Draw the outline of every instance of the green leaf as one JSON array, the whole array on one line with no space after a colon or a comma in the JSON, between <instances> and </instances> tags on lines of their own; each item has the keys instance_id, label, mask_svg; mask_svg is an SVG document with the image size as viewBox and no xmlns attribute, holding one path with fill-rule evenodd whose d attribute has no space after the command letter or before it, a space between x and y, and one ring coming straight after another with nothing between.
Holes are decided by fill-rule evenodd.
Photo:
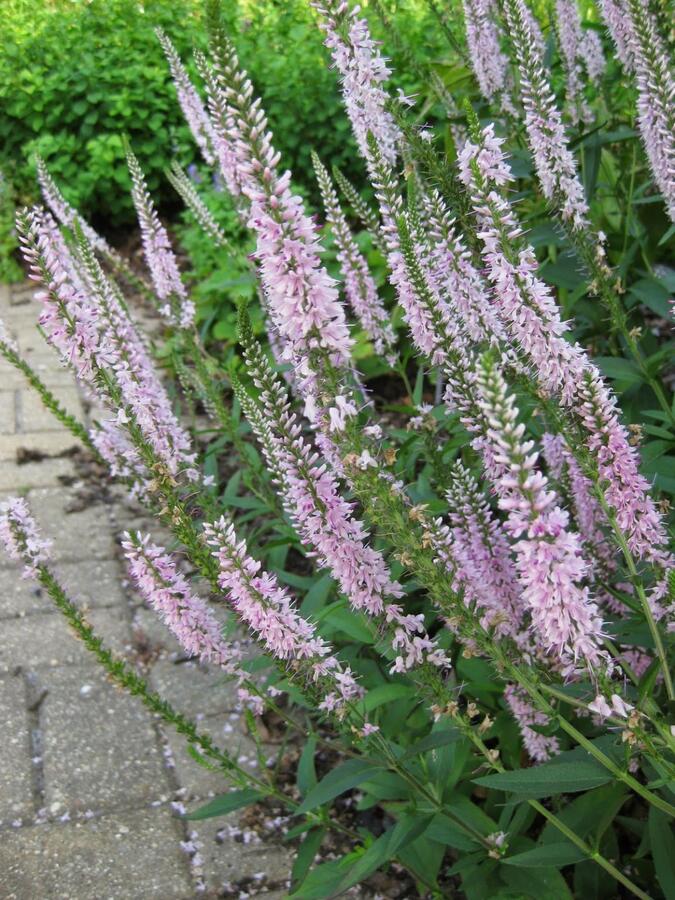
<instances>
[{"instance_id":1,"label":"green leaf","mask_svg":"<svg viewBox=\"0 0 675 900\"><path fill-rule=\"evenodd\" d=\"M325 617L325 622L333 627L342 631L351 638L363 644L373 644L375 641L375 637L366 625L363 615L359 614L348 608L344 604L340 603L337 607L332 610L329 615Z\"/></svg>"},{"instance_id":2,"label":"green leaf","mask_svg":"<svg viewBox=\"0 0 675 900\"><path fill-rule=\"evenodd\" d=\"M370 713L380 706L387 704L400 699L414 699L414 689L409 685L398 683L387 683L375 687L368 691L363 701L363 705L366 712Z\"/></svg>"},{"instance_id":3,"label":"green leaf","mask_svg":"<svg viewBox=\"0 0 675 900\"><path fill-rule=\"evenodd\" d=\"M310 791L296 811L295 815L300 815L312 810L319 806L332 800L341 794L352 789L373 776L381 767L363 759L349 759L332 770Z\"/></svg>"},{"instance_id":4,"label":"green leaf","mask_svg":"<svg viewBox=\"0 0 675 900\"><path fill-rule=\"evenodd\" d=\"M304 747L298 763L297 772L297 785L301 795L304 797L310 789L316 785L317 779L315 768L315 756L317 741L316 735L310 735Z\"/></svg>"},{"instance_id":5,"label":"green leaf","mask_svg":"<svg viewBox=\"0 0 675 900\"><path fill-rule=\"evenodd\" d=\"M666 815L652 806L649 812L649 835L657 878L667 900L675 900L675 840L672 829L672 823Z\"/></svg>"},{"instance_id":6,"label":"green leaf","mask_svg":"<svg viewBox=\"0 0 675 900\"><path fill-rule=\"evenodd\" d=\"M657 280L653 278L644 278L631 285L629 293L637 297L639 301L648 307L658 315L668 318L670 314L670 308L669 303L670 295L668 290Z\"/></svg>"},{"instance_id":7,"label":"green leaf","mask_svg":"<svg viewBox=\"0 0 675 900\"><path fill-rule=\"evenodd\" d=\"M230 792L226 794L217 796L206 804L195 811L184 817L189 820L198 820L216 817L227 814L242 807L253 804L263 796L259 791L249 788Z\"/></svg>"},{"instance_id":8,"label":"green leaf","mask_svg":"<svg viewBox=\"0 0 675 900\"><path fill-rule=\"evenodd\" d=\"M597 787L612 780L612 775L596 761L580 761L555 763L554 761L526 769L522 769L484 776L473 780L476 784L493 789L501 790L532 799L546 797L556 794L582 791Z\"/></svg>"},{"instance_id":9,"label":"green leaf","mask_svg":"<svg viewBox=\"0 0 675 900\"><path fill-rule=\"evenodd\" d=\"M299 849L293 864L291 875L292 883L292 889L299 888L305 879L324 838L326 832L326 828L316 828L308 832Z\"/></svg>"},{"instance_id":10,"label":"green leaf","mask_svg":"<svg viewBox=\"0 0 675 900\"><path fill-rule=\"evenodd\" d=\"M573 896L563 876L553 868L543 869L529 869L525 871L517 867L502 869L503 878L512 890L516 891L518 900L566 900L572 900Z\"/></svg>"},{"instance_id":11,"label":"green leaf","mask_svg":"<svg viewBox=\"0 0 675 900\"><path fill-rule=\"evenodd\" d=\"M540 868L553 867L557 868L575 863L587 858L585 854L570 842L552 843L541 845L531 850L500 859L502 864L520 867L527 867Z\"/></svg>"},{"instance_id":12,"label":"green leaf","mask_svg":"<svg viewBox=\"0 0 675 900\"><path fill-rule=\"evenodd\" d=\"M605 375L613 379L630 384L642 381L642 375L639 369L635 363L626 359L615 357L600 357L595 360Z\"/></svg>"},{"instance_id":13,"label":"green leaf","mask_svg":"<svg viewBox=\"0 0 675 900\"><path fill-rule=\"evenodd\" d=\"M406 760L414 757L418 755L422 755L431 750L442 747L459 740L463 737L460 731L454 727L444 728L434 731L409 748L401 759Z\"/></svg>"}]
</instances>

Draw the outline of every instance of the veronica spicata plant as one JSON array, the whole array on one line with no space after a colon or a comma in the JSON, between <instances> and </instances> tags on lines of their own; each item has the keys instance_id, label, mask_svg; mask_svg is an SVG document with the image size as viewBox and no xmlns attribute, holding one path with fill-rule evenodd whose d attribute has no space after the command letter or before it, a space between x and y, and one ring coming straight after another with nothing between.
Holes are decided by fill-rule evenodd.
<instances>
[{"instance_id":1,"label":"veronica spicata plant","mask_svg":"<svg viewBox=\"0 0 675 900\"><path fill-rule=\"evenodd\" d=\"M179 102L204 160L230 195L233 213L255 240L249 263L259 302L238 309L238 345L225 348L204 341L189 283L130 146L127 157L149 279L139 282L164 319L168 371L162 372L135 320L128 266L65 199L42 163L38 173L46 204L19 212L17 227L47 342L109 415L89 428L65 413L1 327L0 352L29 379L48 407L173 538L171 552L147 534L127 533L122 544L133 583L190 656L216 667L235 687L253 730L260 715L275 718L300 756L296 788L276 764L254 777L147 686L142 673L112 654L65 594L33 513L20 497L0 507L0 536L7 549L44 588L109 674L183 734L201 758L220 770L232 789L198 816L270 800L298 819L292 834L300 843L289 896L308 899L338 896L392 865L407 897L668 896L672 886L669 824L675 768L670 637L675 627L675 571L668 520L673 467L647 468L675 448L666 315L625 302L624 285L639 299L641 278L616 251L618 237L602 233L545 59L543 30L525 0L465 0L463 12L474 102L494 115L479 120L470 101L452 124L453 157L442 151L412 99L390 92L390 65L361 10L342 0L312 2L361 158L365 196L315 148L313 160L324 209L309 209L284 168L267 118L214 1L207 4L209 50L195 53L202 84L193 83L169 38L158 32ZM667 46L638 2L602 2L603 14L638 87L638 121L656 187L668 206L675 178L669 163ZM574 2L554 7L567 112L578 129L595 120L606 51L598 32L584 29ZM565 290L548 277L536 232L551 209L560 224L553 252L573 255L582 295L604 299L612 327L591 341ZM215 248L229 241L195 184L176 162L166 174ZM177 415L164 382L173 376L187 404L209 420L210 445L199 444ZM332 769L308 779L317 745L329 748ZM644 425L632 420L625 375L647 410ZM225 481L217 459L225 445L239 471ZM520 166L522 135L528 141L535 177ZM328 830L343 853L321 858ZM217 604L229 612L227 629L213 612ZM350 791L352 805L332 803Z\"/></svg>"}]
</instances>

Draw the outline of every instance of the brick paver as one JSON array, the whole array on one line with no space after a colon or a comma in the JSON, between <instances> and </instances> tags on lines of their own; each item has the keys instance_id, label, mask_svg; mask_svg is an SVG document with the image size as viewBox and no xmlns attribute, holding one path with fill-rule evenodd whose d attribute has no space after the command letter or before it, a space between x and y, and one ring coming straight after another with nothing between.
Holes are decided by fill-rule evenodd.
<instances>
[{"instance_id":1,"label":"brick paver","mask_svg":"<svg viewBox=\"0 0 675 900\"><path fill-rule=\"evenodd\" d=\"M234 881L250 896L282 897L290 863L287 850L272 842L245 844L237 833L237 815L189 824L176 815L178 802L192 810L228 786L217 774L198 765L180 740L137 701L109 684L97 663L75 639L45 593L20 577L18 568L0 550L0 722L0 898L8 900L102 900L138 900L231 896ZM178 645L152 612L130 593L119 559L119 533L148 521L116 490L114 503L93 497L83 503L77 467L70 452L78 442L43 409L21 375L0 358L0 499L19 493L26 496L45 535L53 541L56 574L108 645L135 663L142 661L149 682L181 710L200 717L200 726L253 770L257 765L252 741L245 734L232 691L219 674L185 661ZM86 402L35 329L36 309L26 285L0 286L0 316L26 357L69 410L86 421Z\"/></svg>"}]
</instances>

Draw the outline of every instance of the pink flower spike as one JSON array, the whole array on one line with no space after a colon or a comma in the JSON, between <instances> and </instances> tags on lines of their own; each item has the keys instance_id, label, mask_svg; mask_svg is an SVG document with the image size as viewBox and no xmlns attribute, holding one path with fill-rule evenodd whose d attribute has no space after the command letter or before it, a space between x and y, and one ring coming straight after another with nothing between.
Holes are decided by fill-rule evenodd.
<instances>
[{"instance_id":1,"label":"pink flower spike","mask_svg":"<svg viewBox=\"0 0 675 900\"><path fill-rule=\"evenodd\" d=\"M27 502L23 498L15 497L0 504L0 539L4 544L6 551L12 559L24 563L23 578L36 578L40 567L48 564L50 557L51 542L42 538L37 525L29 509Z\"/></svg>"}]
</instances>

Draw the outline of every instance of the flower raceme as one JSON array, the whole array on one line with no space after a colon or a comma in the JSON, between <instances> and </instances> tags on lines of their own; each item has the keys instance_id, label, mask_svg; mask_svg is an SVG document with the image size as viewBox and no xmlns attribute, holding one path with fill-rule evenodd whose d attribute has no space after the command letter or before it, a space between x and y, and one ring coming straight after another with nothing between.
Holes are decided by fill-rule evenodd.
<instances>
[{"instance_id":1,"label":"flower raceme","mask_svg":"<svg viewBox=\"0 0 675 900\"><path fill-rule=\"evenodd\" d=\"M578 420L586 433L586 447L595 460L607 501L614 509L631 551L638 556L662 564L668 561L662 549L665 543L664 527L649 492L649 484L638 472L639 456L617 414L616 401L597 369L580 346L564 339L569 327L562 319L551 290L537 275L538 264L533 249L523 241L523 230L510 205L499 191L513 179L502 147L503 140L494 136L494 126L489 125L481 131L478 143L467 142L459 157L460 177L470 191L479 229L488 279L493 285L496 308L512 339L532 368L546 394L560 397L562 403Z\"/></svg>"},{"instance_id":2,"label":"flower raceme","mask_svg":"<svg viewBox=\"0 0 675 900\"><path fill-rule=\"evenodd\" d=\"M214 165L216 161L216 157L214 148L216 140L210 120L205 110L204 105L183 64L177 51L169 38L161 28L157 28L155 32L167 59L180 106L191 131L207 164Z\"/></svg>"},{"instance_id":3,"label":"flower raceme","mask_svg":"<svg viewBox=\"0 0 675 900\"><path fill-rule=\"evenodd\" d=\"M426 633L422 616L406 614L400 604L393 602L403 595L402 587L392 580L382 553L367 545L367 533L362 523L354 517L353 508L340 494L336 478L302 435L300 423L293 412L281 381L274 375L259 345L245 339L245 356L254 384L260 392L259 401L253 401L241 389L237 392L246 415L259 440L270 469L274 474L283 503L301 539L321 566L329 570L354 609L366 614L385 635L395 654L392 671L403 672L426 662L442 667L448 665L448 660Z\"/></svg>"},{"instance_id":4,"label":"flower raceme","mask_svg":"<svg viewBox=\"0 0 675 900\"><path fill-rule=\"evenodd\" d=\"M528 141L543 194L558 209L563 220L573 230L583 230L589 228L589 210L573 156L568 147L562 119L544 69L543 49L533 28L534 19L524 0L504 0L504 10L510 37L513 43L520 80L520 90L525 111L525 119Z\"/></svg>"},{"instance_id":5,"label":"flower raceme","mask_svg":"<svg viewBox=\"0 0 675 900\"><path fill-rule=\"evenodd\" d=\"M505 111L514 112L510 94L509 59L500 47L500 32L494 17L495 5L489 0L464 0L463 4L465 29L471 64L482 95L489 101L499 100L500 104Z\"/></svg>"},{"instance_id":6,"label":"flower raceme","mask_svg":"<svg viewBox=\"0 0 675 900\"><path fill-rule=\"evenodd\" d=\"M344 281L344 290L351 307L368 336L372 340L377 354L386 358L390 365L396 365L395 336L389 315L378 295L376 284L368 268L368 264L356 243L340 205L338 197L328 172L317 156L313 153L313 161L326 213L326 220L331 229L337 246L338 256Z\"/></svg>"},{"instance_id":7,"label":"flower raceme","mask_svg":"<svg viewBox=\"0 0 675 900\"><path fill-rule=\"evenodd\" d=\"M288 665L290 669L305 673L309 683L317 685L322 694L319 708L327 712L334 712L339 716L346 714L349 704L361 696L362 692L349 667L342 665L334 655L329 644L318 635L312 625L299 615L289 594L278 582L275 576L263 570L260 563L249 555L245 542L238 539L232 524L223 518L204 527L205 538L219 564L219 585L227 592L231 605L243 623L257 635L272 656Z\"/></svg>"},{"instance_id":8,"label":"flower raceme","mask_svg":"<svg viewBox=\"0 0 675 900\"><path fill-rule=\"evenodd\" d=\"M17 220L24 256L30 268L32 279L41 282L44 288L35 295L42 305L40 322L47 340L92 392L115 416L113 427L108 429L102 444L125 455L127 465L138 468L138 460L127 441L116 436L116 426L126 427L131 421L138 427L149 447L173 476L182 471L191 481L197 478L190 438L177 421L165 391L155 373L144 345L110 281L106 278L86 242L80 242L80 259L68 250L52 218L37 206L34 210L20 213Z\"/></svg>"},{"instance_id":9,"label":"flower raceme","mask_svg":"<svg viewBox=\"0 0 675 900\"><path fill-rule=\"evenodd\" d=\"M515 540L516 568L538 642L570 671L581 661L593 669L600 667L604 654L600 647L602 629L597 607L582 582L587 568L579 536L569 529L569 515L560 505L545 476L535 469L537 456L532 440L524 440L525 425L518 423L514 400L508 393L502 376L486 355L480 365L478 377L479 406L486 423L485 439L492 451L495 467L493 482L500 508L507 513L506 529Z\"/></svg>"},{"instance_id":10,"label":"flower raceme","mask_svg":"<svg viewBox=\"0 0 675 900\"><path fill-rule=\"evenodd\" d=\"M254 257L258 264L267 307L281 340L285 362L292 362L304 394L316 394L317 384L316 364L311 361L317 352L338 369L348 367L352 342L334 281L320 261L320 247L316 225L305 210L302 200L291 192L289 172L278 173L279 154L274 149L266 118L258 100L253 98L253 87L245 72L241 70L235 50L227 39L218 32L212 42L212 66L201 59L200 68L207 85L211 115L221 117L214 125L221 134L228 135L232 152L230 159L241 191L248 203L248 225L254 231L257 241ZM225 177L232 177L232 170L223 172Z\"/></svg>"},{"instance_id":11,"label":"flower raceme","mask_svg":"<svg viewBox=\"0 0 675 900\"><path fill-rule=\"evenodd\" d=\"M50 560L50 554L51 542L42 538L36 523L24 498L16 497L0 504L0 538L11 558L24 564L23 577L28 578L34 578L39 567L47 564Z\"/></svg>"},{"instance_id":12,"label":"flower raceme","mask_svg":"<svg viewBox=\"0 0 675 900\"><path fill-rule=\"evenodd\" d=\"M132 183L132 197L137 214L141 232L144 254L157 296L164 304L160 310L169 323L181 329L186 329L192 326L195 312L194 305L188 296L180 275L176 259L166 230L160 221L149 193L140 164L130 148L127 148L127 160Z\"/></svg>"}]
</instances>

